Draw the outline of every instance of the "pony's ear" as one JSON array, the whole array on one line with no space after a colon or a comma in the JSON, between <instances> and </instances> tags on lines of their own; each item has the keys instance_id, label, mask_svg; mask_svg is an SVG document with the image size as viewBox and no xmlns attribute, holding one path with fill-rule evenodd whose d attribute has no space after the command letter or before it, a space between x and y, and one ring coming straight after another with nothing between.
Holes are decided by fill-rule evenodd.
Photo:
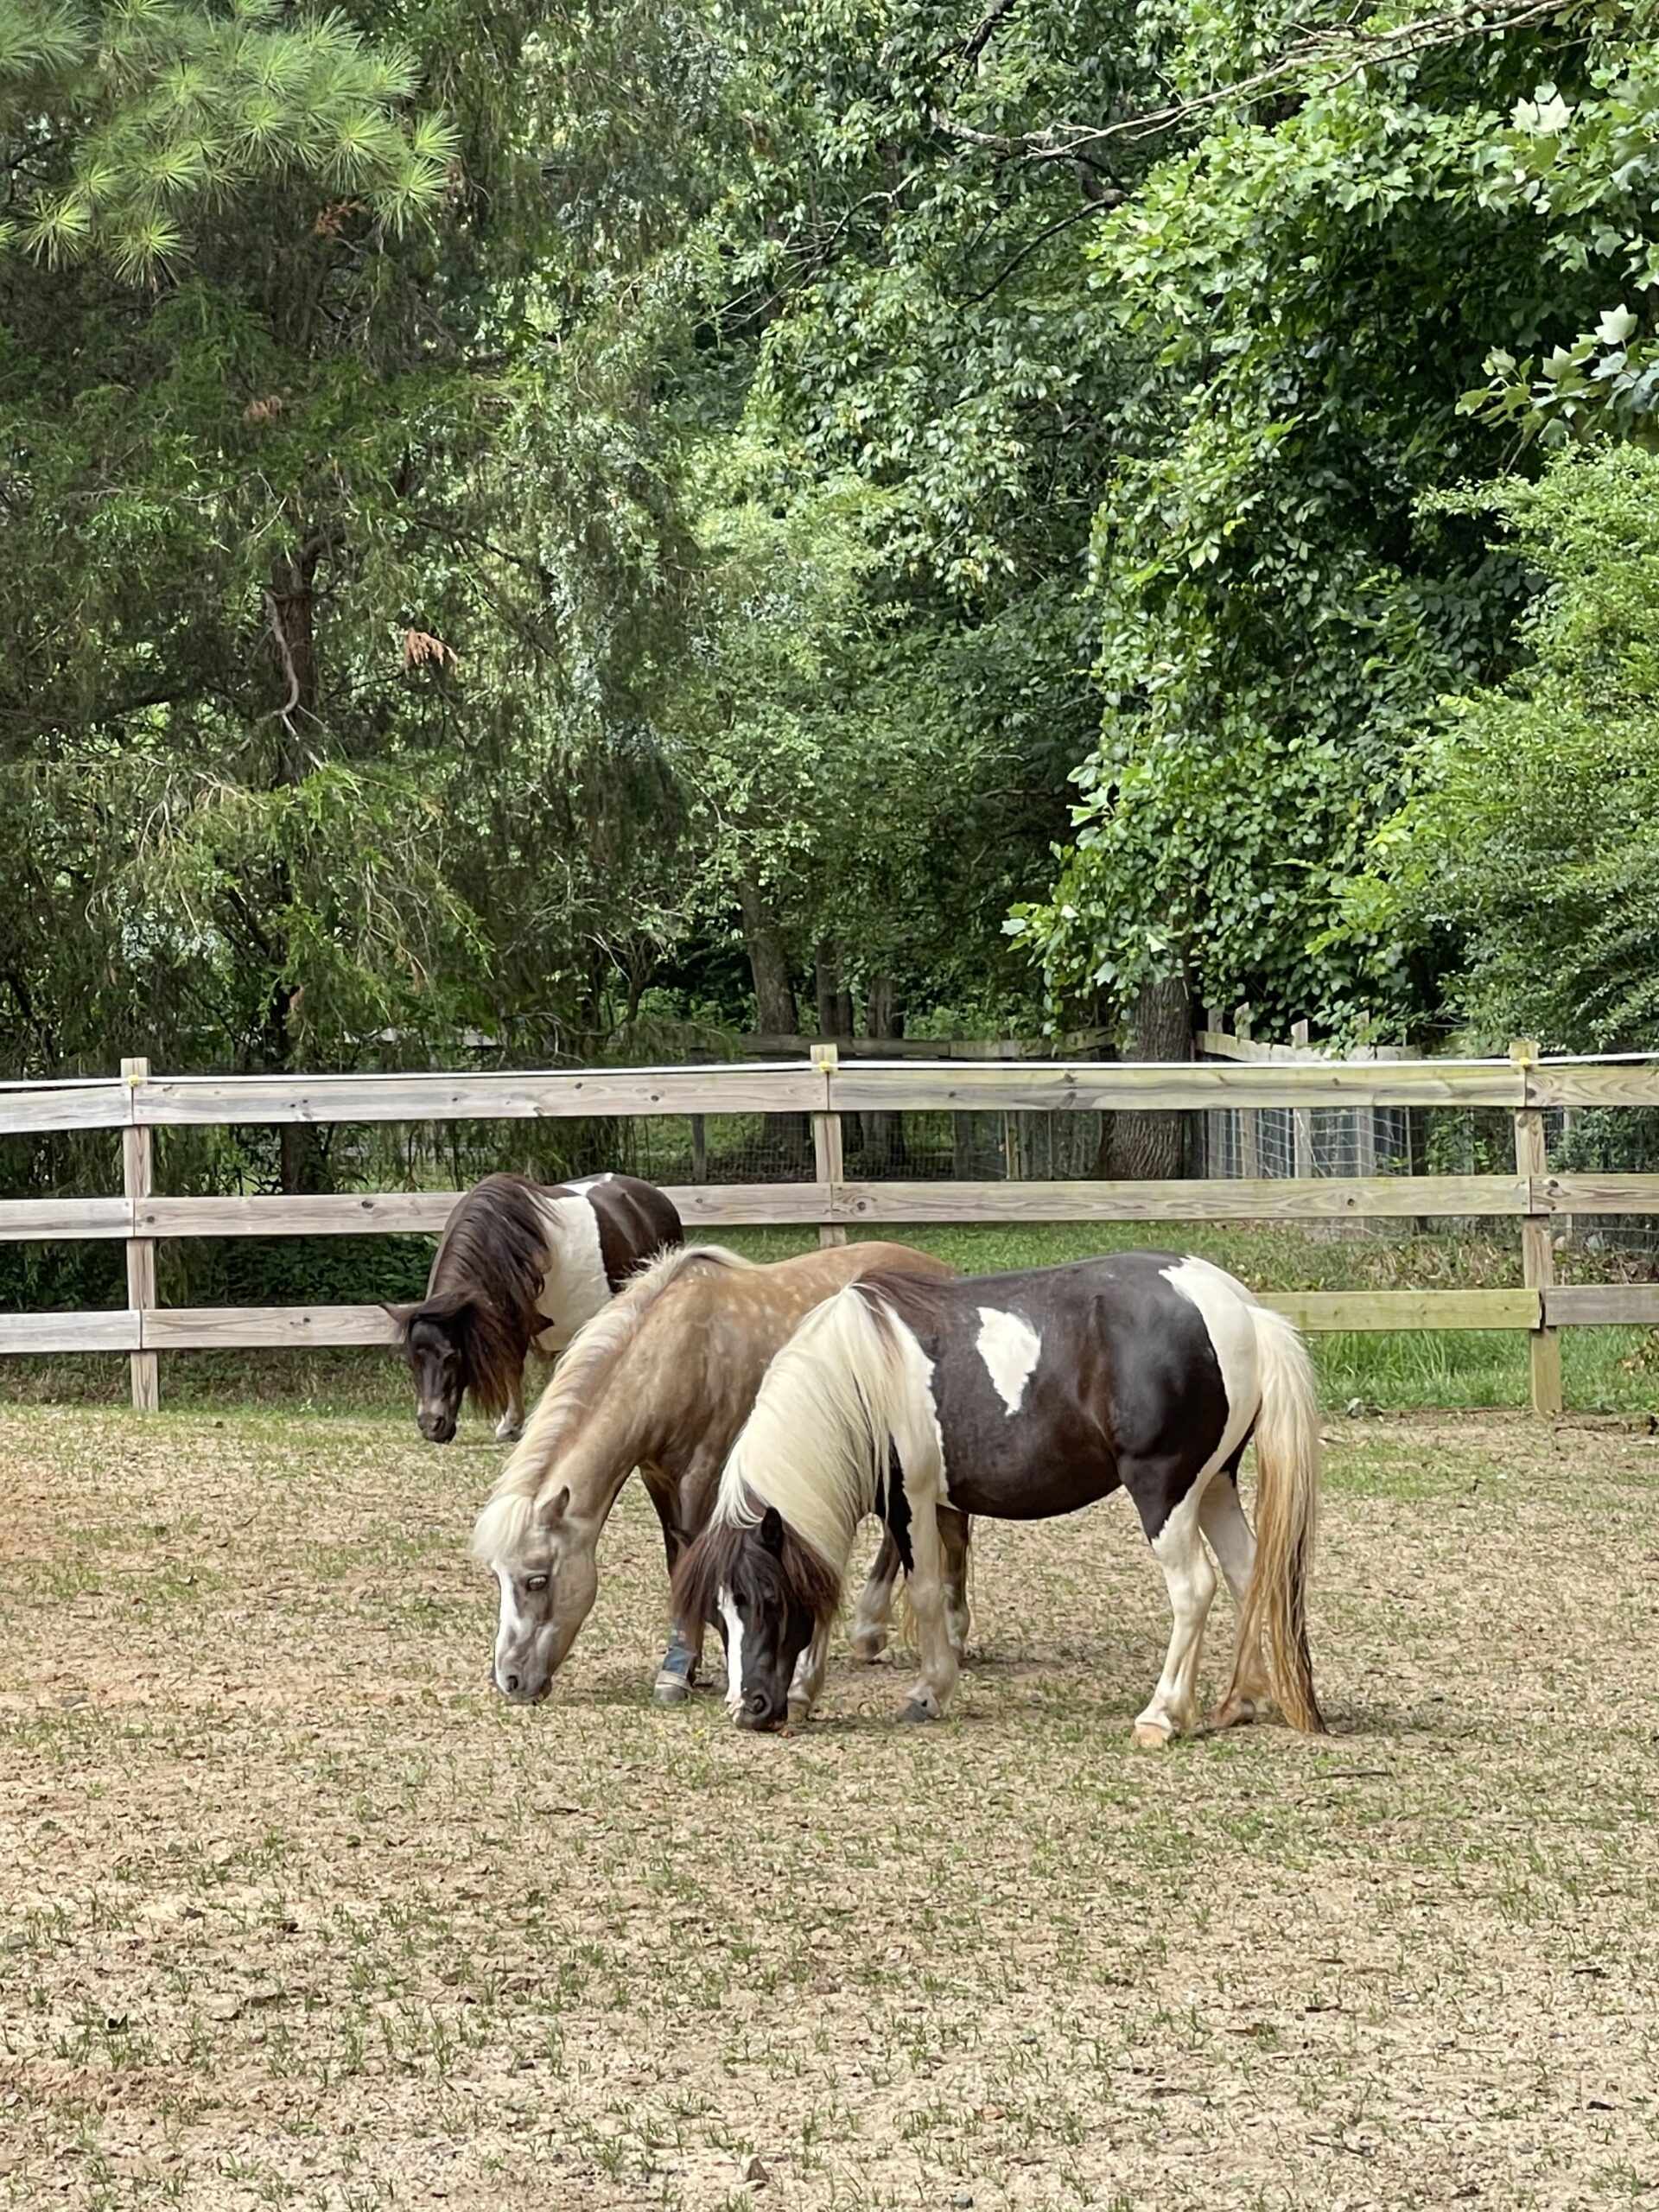
<instances>
[{"instance_id":1,"label":"pony's ear","mask_svg":"<svg viewBox=\"0 0 1659 2212\"><path fill-rule=\"evenodd\" d=\"M407 1344L412 1321L416 1309L414 1306L396 1304L380 1301L381 1310L385 1313L397 1331L399 1341Z\"/></svg>"},{"instance_id":2,"label":"pony's ear","mask_svg":"<svg viewBox=\"0 0 1659 2212\"><path fill-rule=\"evenodd\" d=\"M562 1518L569 1504L570 1492L569 1485L564 1485L553 1497L538 1504L535 1516L537 1525L543 1529L551 1529Z\"/></svg>"},{"instance_id":3,"label":"pony's ear","mask_svg":"<svg viewBox=\"0 0 1659 2212\"><path fill-rule=\"evenodd\" d=\"M775 1554L781 1556L784 1546L785 1528L781 1516L775 1506L767 1505L759 1524L759 1534L765 1547Z\"/></svg>"}]
</instances>

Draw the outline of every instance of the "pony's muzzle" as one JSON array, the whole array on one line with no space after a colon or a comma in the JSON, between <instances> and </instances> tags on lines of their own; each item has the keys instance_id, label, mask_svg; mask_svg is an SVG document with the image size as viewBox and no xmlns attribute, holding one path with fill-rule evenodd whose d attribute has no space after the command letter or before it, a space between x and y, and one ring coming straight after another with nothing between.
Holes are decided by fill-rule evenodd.
<instances>
[{"instance_id":1,"label":"pony's muzzle","mask_svg":"<svg viewBox=\"0 0 1659 2212\"><path fill-rule=\"evenodd\" d=\"M510 1672L496 1676L498 1688L509 1702L533 1706L546 1698L550 1689L550 1679L543 1679L538 1687L527 1687L524 1678L518 1672Z\"/></svg>"},{"instance_id":2,"label":"pony's muzzle","mask_svg":"<svg viewBox=\"0 0 1659 2212\"><path fill-rule=\"evenodd\" d=\"M749 1693L734 1710L734 1716L738 1728L758 1732L770 1732L780 1727L787 1716L787 1700L775 1707L763 1691L756 1690Z\"/></svg>"},{"instance_id":3,"label":"pony's muzzle","mask_svg":"<svg viewBox=\"0 0 1659 2212\"><path fill-rule=\"evenodd\" d=\"M445 1410L430 1412L423 1408L417 1414L417 1424L423 1438L427 1440L442 1444L452 1440L456 1433L457 1423L454 1414Z\"/></svg>"}]
</instances>

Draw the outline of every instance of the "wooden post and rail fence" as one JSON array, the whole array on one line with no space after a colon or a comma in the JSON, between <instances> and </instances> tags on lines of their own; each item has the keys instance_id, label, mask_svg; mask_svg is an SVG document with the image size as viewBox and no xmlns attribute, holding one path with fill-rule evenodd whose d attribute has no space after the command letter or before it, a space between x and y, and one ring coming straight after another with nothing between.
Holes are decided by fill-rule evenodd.
<instances>
[{"instance_id":1,"label":"wooden post and rail fence","mask_svg":"<svg viewBox=\"0 0 1659 2212\"><path fill-rule=\"evenodd\" d=\"M105 1312L0 1313L0 1353L127 1353L136 1406L158 1404L158 1356L162 1351L390 1344L391 1325L379 1306L177 1308L157 1302L156 1244L172 1238L439 1232L458 1194L423 1190L287 1196L168 1196L154 1191L154 1132L165 1128L292 1123L437 1123L462 1119L806 1115L813 1132L813 1180L671 1189L692 1236L738 1225L816 1225L823 1243L842 1242L849 1229L950 1223L1354 1220L1378 1217L1515 1217L1521 1224L1522 1287L1263 1293L1264 1300L1309 1330L1505 1329L1529 1333L1532 1403L1546 1414L1561 1408L1560 1327L1659 1323L1659 1284L1556 1285L1551 1224L1571 1213L1659 1215L1659 1174L1549 1174L1542 1116L1551 1108L1659 1106L1659 1058L1544 1058L1521 1045L1503 1061L1250 1059L1219 1065L1027 1061L841 1061L834 1046L813 1046L810 1062L661 1069L317 1076L156 1077L143 1058L124 1061L119 1077L0 1084L0 1135L51 1131L118 1130L124 1166L120 1195L0 1199L0 1241L112 1239L126 1243L128 1305ZM1393 1107L1507 1109L1514 1122L1514 1173L1289 1177L1158 1181L847 1181L841 1147L842 1114L1243 1110Z\"/></svg>"}]
</instances>

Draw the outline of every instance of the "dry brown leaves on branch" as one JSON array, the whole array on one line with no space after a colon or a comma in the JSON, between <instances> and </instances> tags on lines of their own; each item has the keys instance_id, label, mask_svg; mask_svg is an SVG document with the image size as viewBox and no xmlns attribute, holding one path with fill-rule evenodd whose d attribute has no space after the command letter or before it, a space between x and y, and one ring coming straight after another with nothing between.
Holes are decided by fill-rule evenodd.
<instances>
[{"instance_id":1,"label":"dry brown leaves on branch","mask_svg":"<svg viewBox=\"0 0 1659 2212\"><path fill-rule=\"evenodd\" d=\"M408 628L403 633L402 652L403 666L406 671L429 665L453 667L458 665L458 656L447 644L434 635L416 628Z\"/></svg>"},{"instance_id":2,"label":"dry brown leaves on branch","mask_svg":"<svg viewBox=\"0 0 1659 2212\"><path fill-rule=\"evenodd\" d=\"M314 224L314 235L335 238L341 237L346 219L367 213L365 204L357 199L344 199L326 206L319 211Z\"/></svg>"}]
</instances>

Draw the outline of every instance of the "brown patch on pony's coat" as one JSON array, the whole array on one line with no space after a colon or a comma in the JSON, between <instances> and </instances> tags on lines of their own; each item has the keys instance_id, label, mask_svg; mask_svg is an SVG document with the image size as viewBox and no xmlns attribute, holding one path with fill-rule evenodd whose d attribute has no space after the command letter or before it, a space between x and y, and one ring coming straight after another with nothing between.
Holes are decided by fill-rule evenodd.
<instances>
[{"instance_id":1,"label":"brown patch on pony's coat","mask_svg":"<svg viewBox=\"0 0 1659 2212\"><path fill-rule=\"evenodd\" d=\"M546 1322L537 1309L549 1265L548 1225L538 1185L519 1175L499 1173L486 1177L461 1199L451 1217L434 1262L424 1300L391 1310L406 1351L413 1329L424 1319L435 1323L458 1345L463 1363L463 1382L480 1414L499 1418L514 1401L523 1374L525 1349Z\"/></svg>"},{"instance_id":2,"label":"brown patch on pony's coat","mask_svg":"<svg viewBox=\"0 0 1659 2212\"><path fill-rule=\"evenodd\" d=\"M766 1367L804 1313L868 1267L949 1275L949 1264L928 1254L886 1242L823 1249L776 1262L758 1264L718 1247L688 1246L666 1253L634 1275L611 1304L580 1331L529 1420L524 1437L502 1467L474 1531L474 1554L488 1560L511 1555L543 1488L565 1478L571 1452L592 1442L597 1424L624 1440L600 1453L607 1490L579 1491L582 1511L603 1515L635 1464L652 1463L672 1496L677 1531L690 1540L707 1521L725 1461L751 1409ZM601 1481L589 1460L583 1473Z\"/></svg>"},{"instance_id":3,"label":"brown patch on pony's coat","mask_svg":"<svg viewBox=\"0 0 1659 2212\"><path fill-rule=\"evenodd\" d=\"M709 1523L681 1557L672 1577L673 1618L682 1624L717 1619L717 1597L721 1588L728 1588L740 1604L749 1580L767 1571L765 1562L772 1562L789 1594L822 1630L833 1623L841 1603L842 1576L785 1522L776 1545L768 1542L761 1532L762 1505L748 1492L745 1501L754 1511L753 1522Z\"/></svg>"}]
</instances>

